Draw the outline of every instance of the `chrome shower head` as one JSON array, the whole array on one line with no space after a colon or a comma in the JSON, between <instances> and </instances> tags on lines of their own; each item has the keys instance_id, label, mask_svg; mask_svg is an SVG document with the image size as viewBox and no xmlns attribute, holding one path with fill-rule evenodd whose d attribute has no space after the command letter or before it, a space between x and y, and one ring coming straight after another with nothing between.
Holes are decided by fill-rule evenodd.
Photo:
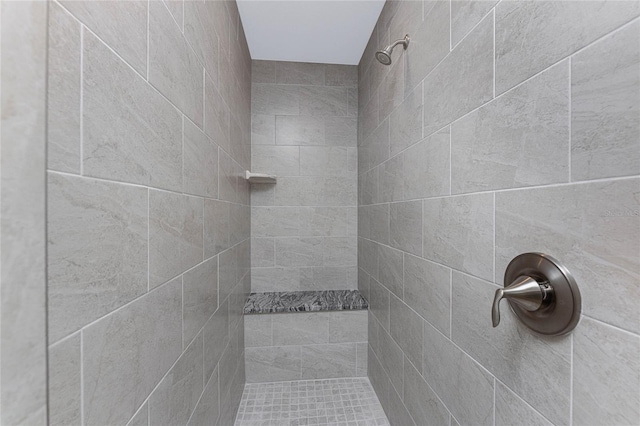
<instances>
[{"instance_id":1,"label":"chrome shower head","mask_svg":"<svg viewBox=\"0 0 640 426\"><path fill-rule=\"evenodd\" d=\"M376 52L375 56L378 61L384 65L390 65L392 62L391 55L394 49L398 44L402 44L404 49L406 50L410 42L410 38L408 34L402 39L397 40L393 43L382 50Z\"/></svg>"}]
</instances>

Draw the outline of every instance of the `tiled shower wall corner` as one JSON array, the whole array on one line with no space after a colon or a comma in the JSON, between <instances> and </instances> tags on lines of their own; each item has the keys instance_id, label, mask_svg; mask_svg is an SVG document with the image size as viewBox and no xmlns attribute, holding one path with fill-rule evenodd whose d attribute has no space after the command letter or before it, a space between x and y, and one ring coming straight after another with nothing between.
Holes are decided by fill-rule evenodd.
<instances>
[{"instance_id":1,"label":"tiled shower wall corner","mask_svg":"<svg viewBox=\"0 0 640 426\"><path fill-rule=\"evenodd\" d=\"M253 172L277 175L277 184L251 185L252 292L277 291L351 289L357 288L357 151L357 67L353 66L253 60L252 78L252 121L251 140L252 148L251 167Z\"/></svg>"},{"instance_id":2,"label":"tiled shower wall corner","mask_svg":"<svg viewBox=\"0 0 640 426\"><path fill-rule=\"evenodd\" d=\"M1 1L0 6L0 83L1 91L0 120L0 318L0 425L47 425L46 347L45 232L46 54L47 2L13 2Z\"/></svg>"},{"instance_id":3,"label":"tiled shower wall corner","mask_svg":"<svg viewBox=\"0 0 640 426\"><path fill-rule=\"evenodd\" d=\"M209 1L86 1L50 2L49 31L48 260L50 424L65 424L232 424L244 384L244 345L242 307L250 285L250 202L248 184L238 176L250 165L250 57L235 2Z\"/></svg>"},{"instance_id":4,"label":"tiled shower wall corner","mask_svg":"<svg viewBox=\"0 0 640 426\"><path fill-rule=\"evenodd\" d=\"M635 1L401 1L387 1L359 66L359 133L358 286L372 304L369 325L369 376L392 424L510 425L515 424L564 425L637 424L640 420L640 318L637 307L640 299L640 72L640 3ZM572 334L560 337L542 337L526 329L503 304L505 319L493 330L489 316L493 293L501 285L506 265L515 255L530 251L546 252L565 263L578 282L583 298L583 316ZM396 49L393 65L386 67L374 60L374 51L407 33L412 37L408 50Z\"/></svg>"}]
</instances>

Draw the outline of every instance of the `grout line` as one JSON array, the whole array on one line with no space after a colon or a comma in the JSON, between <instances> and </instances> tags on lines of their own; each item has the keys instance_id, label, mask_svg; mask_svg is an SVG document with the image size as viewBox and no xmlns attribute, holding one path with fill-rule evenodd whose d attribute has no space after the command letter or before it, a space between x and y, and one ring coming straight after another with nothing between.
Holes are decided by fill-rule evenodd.
<instances>
[{"instance_id":1,"label":"grout line","mask_svg":"<svg viewBox=\"0 0 640 426\"><path fill-rule=\"evenodd\" d=\"M573 384L574 380L574 334L572 333L570 337L570 376L569 399L569 426L573 425L573 400L574 388Z\"/></svg>"},{"instance_id":2,"label":"grout line","mask_svg":"<svg viewBox=\"0 0 640 426\"><path fill-rule=\"evenodd\" d=\"M568 66L569 76L568 82L569 86L568 91L569 95L568 104L568 134L569 138L568 143L568 182L572 182L572 144L573 140L572 133L572 122L573 114L572 110L573 106L572 101L573 94L572 89L572 78L573 80L572 71L573 59L574 58L570 57Z\"/></svg>"},{"instance_id":3,"label":"grout line","mask_svg":"<svg viewBox=\"0 0 640 426\"><path fill-rule=\"evenodd\" d=\"M82 23L80 26L80 118L79 116L80 125L80 175L84 175L84 154L83 150L84 142L84 33L85 27Z\"/></svg>"},{"instance_id":4,"label":"grout line","mask_svg":"<svg viewBox=\"0 0 640 426\"><path fill-rule=\"evenodd\" d=\"M84 386L85 382L84 371L84 338L83 334L84 334L82 330L80 330L80 400L81 414L80 412L81 420L81 425L85 425L85 391Z\"/></svg>"},{"instance_id":5,"label":"grout line","mask_svg":"<svg viewBox=\"0 0 640 426\"><path fill-rule=\"evenodd\" d=\"M495 12L493 14L493 29L492 33L493 43L493 50L492 54L493 66L493 77L492 81L493 87L493 94L492 98L495 99L496 95L496 34L496 17L495 8L491 11Z\"/></svg>"},{"instance_id":6,"label":"grout line","mask_svg":"<svg viewBox=\"0 0 640 426\"><path fill-rule=\"evenodd\" d=\"M493 426L497 425L496 424L496 379L494 375L493 380L493 414Z\"/></svg>"},{"instance_id":7,"label":"grout line","mask_svg":"<svg viewBox=\"0 0 640 426\"><path fill-rule=\"evenodd\" d=\"M146 76L145 80L149 83L149 78L150 56L150 16L151 0L147 0L147 27L146 36L147 40L146 41Z\"/></svg>"},{"instance_id":8,"label":"grout line","mask_svg":"<svg viewBox=\"0 0 640 426\"><path fill-rule=\"evenodd\" d=\"M548 418L541 413L534 407L525 400L516 392L508 386L502 381L496 377L494 377L496 383L500 383L503 387L507 388L512 394L516 396L516 398L526 405L533 411L541 417L548 421L549 424L554 424Z\"/></svg>"}]
</instances>

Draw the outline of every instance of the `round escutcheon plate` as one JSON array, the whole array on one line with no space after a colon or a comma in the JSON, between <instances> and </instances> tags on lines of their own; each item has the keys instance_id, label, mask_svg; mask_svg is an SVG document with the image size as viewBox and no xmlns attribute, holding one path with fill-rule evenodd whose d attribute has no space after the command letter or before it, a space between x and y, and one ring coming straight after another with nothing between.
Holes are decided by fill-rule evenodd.
<instances>
[{"instance_id":1,"label":"round escutcheon plate","mask_svg":"<svg viewBox=\"0 0 640 426\"><path fill-rule=\"evenodd\" d=\"M579 322L581 310L581 296L577 285L570 272L564 266L551 256L540 253L524 253L514 258L509 264L505 272L504 283L505 287L509 285L520 276L530 276L541 284L548 283L553 289L553 297L549 303L536 311L528 311L509 300L510 308L526 326L540 334L549 335L560 335L568 333L574 329Z\"/></svg>"}]
</instances>

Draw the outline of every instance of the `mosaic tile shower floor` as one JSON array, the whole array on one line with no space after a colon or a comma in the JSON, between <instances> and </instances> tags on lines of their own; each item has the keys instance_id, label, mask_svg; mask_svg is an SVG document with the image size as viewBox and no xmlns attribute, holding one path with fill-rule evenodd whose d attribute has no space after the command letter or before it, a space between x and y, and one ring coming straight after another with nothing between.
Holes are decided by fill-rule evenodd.
<instances>
[{"instance_id":1,"label":"mosaic tile shower floor","mask_svg":"<svg viewBox=\"0 0 640 426\"><path fill-rule=\"evenodd\" d=\"M270 383L246 383L234 426L279 426L318 425L361 426L388 426L389 423L368 378L341 378L337 379L308 380Z\"/></svg>"}]
</instances>

